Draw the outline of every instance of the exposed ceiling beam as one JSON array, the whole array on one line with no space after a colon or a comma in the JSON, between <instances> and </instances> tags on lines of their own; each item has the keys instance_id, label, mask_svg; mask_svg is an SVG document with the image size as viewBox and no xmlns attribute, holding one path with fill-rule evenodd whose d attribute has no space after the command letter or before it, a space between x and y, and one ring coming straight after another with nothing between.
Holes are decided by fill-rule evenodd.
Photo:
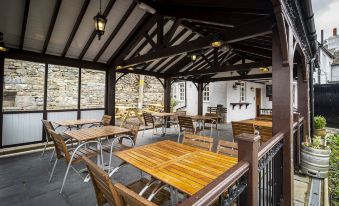
<instances>
[{"instance_id":1,"label":"exposed ceiling beam","mask_svg":"<svg viewBox=\"0 0 339 206\"><path fill-rule=\"evenodd\" d=\"M152 47L153 48L157 47L156 46L156 44L153 40L153 38L152 38L147 34L149 33L145 33L144 36L146 40Z\"/></svg>"},{"instance_id":2,"label":"exposed ceiling beam","mask_svg":"<svg viewBox=\"0 0 339 206\"><path fill-rule=\"evenodd\" d=\"M20 38L19 49L23 49L23 46L25 37L27 21L29 10L30 4L30 0L25 0L25 6L23 18L21 30L21 34Z\"/></svg>"},{"instance_id":3,"label":"exposed ceiling beam","mask_svg":"<svg viewBox=\"0 0 339 206\"><path fill-rule=\"evenodd\" d=\"M130 51L143 37L146 32L155 24L156 20L155 16L147 13L145 13L143 17L139 21L138 23L119 47L111 56L108 62L111 65L115 65L119 63Z\"/></svg>"},{"instance_id":4,"label":"exposed ceiling beam","mask_svg":"<svg viewBox=\"0 0 339 206\"><path fill-rule=\"evenodd\" d=\"M200 49L206 48L210 47L211 37L201 37L196 40L185 43L179 45L161 49L149 53L138 57L136 57L123 61L121 65L128 65L132 66L133 65L151 61L158 59L193 51ZM255 37L256 36L264 35L272 32L272 24L273 18L266 18L250 25L244 25L228 32L222 35L223 40L228 43L234 43L243 40Z\"/></svg>"},{"instance_id":5,"label":"exposed ceiling beam","mask_svg":"<svg viewBox=\"0 0 339 206\"><path fill-rule=\"evenodd\" d=\"M75 67L86 68L98 70L107 70L111 67L108 65L102 63L98 63L90 61L80 60L72 58L65 57L46 54L39 53L28 51L11 48L10 49L9 51L4 53L5 58L17 59L22 60L35 62L52 64L64 66Z\"/></svg>"},{"instance_id":6,"label":"exposed ceiling beam","mask_svg":"<svg viewBox=\"0 0 339 206\"><path fill-rule=\"evenodd\" d=\"M125 23L130 15L137 5L137 3L133 1L121 19L118 24L114 29L104 44L99 51L95 57L93 61L98 61L101 56L106 50L114 38L120 30L121 28Z\"/></svg>"},{"instance_id":7,"label":"exposed ceiling beam","mask_svg":"<svg viewBox=\"0 0 339 206\"><path fill-rule=\"evenodd\" d=\"M47 48L53 31L54 27L59 11L62 1L63 0L57 0L55 4L53 12L50 23L46 36L43 47L42 52L42 53L46 53Z\"/></svg>"},{"instance_id":8,"label":"exposed ceiling beam","mask_svg":"<svg viewBox=\"0 0 339 206\"><path fill-rule=\"evenodd\" d=\"M164 42L165 46L168 46L170 42L171 39L175 33L177 29L180 25L182 21L182 19L178 18L176 18L171 28L166 34L164 38Z\"/></svg>"},{"instance_id":9,"label":"exposed ceiling beam","mask_svg":"<svg viewBox=\"0 0 339 206\"><path fill-rule=\"evenodd\" d=\"M80 12L75 23L71 32L69 36L65 46L62 53L62 56L64 56L66 55L71 44L82 21L83 17L85 14L89 4L91 0L85 0L83 4Z\"/></svg>"},{"instance_id":10,"label":"exposed ceiling beam","mask_svg":"<svg viewBox=\"0 0 339 206\"><path fill-rule=\"evenodd\" d=\"M257 79L267 79L272 78L272 73L265 73L261 74L256 74L252 75L238 76L227 77L213 78L205 79L202 81L206 82L209 82L224 81L242 80Z\"/></svg>"},{"instance_id":11,"label":"exposed ceiling beam","mask_svg":"<svg viewBox=\"0 0 339 206\"><path fill-rule=\"evenodd\" d=\"M145 70L141 69L127 70L129 69L118 69L120 70L116 70L116 72L123 73L131 73L145 75L154 76L159 78L163 78L166 77L162 74L158 74L160 73Z\"/></svg>"},{"instance_id":12,"label":"exposed ceiling beam","mask_svg":"<svg viewBox=\"0 0 339 206\"><path fill-rule=\"evenodd\" d=\"M269 66L273 65L271 61L263 61L261 62L255 62L240 64L223 66L221 67L214 67L207 70L198 70L173 73L167 74L167 75L172 77L181 76L186 76L203 74L220 73L218 72L235 71L244 70L261 67Z\"/></svg>"},{"instance_id":13,"label":"exposed ceiling beam","mask_svg":"<svg viewBox=\"0 0 339 206\"><path fill-rule=\"evenodd\" d=\"M95 29L94 29L90 37L86 43L83 49L78 58L78 59L82 59L86 53L94 39L96 35L96 33ZM110 0L105 9L105 10L102 15L105 17L107 17L116 1L117 0Z\"/></svg>"},{"instance_id":14,"label":"exposed ceiling beam","mask_svg":"<svg viewBox=\"0 0 339 206\"><path fill-rule=\"evenodd\" d=\"M241 51L245 53L253 54L254 55L259 56L269 59L273 58L272 57L272 51L266 49L262 49L249 46L247 46L239 44L233 44L231 47L235 50Z\"/></svg>"},{"instance_id":15,"label":"exposed ceiling beam","mask_svg":"<svg viewBox=\"0 0 339 206\"><path fill-rule=\"evenodd\" d=\"M157 25L156 29L157 33L157 48L162 48L164 43L163 39L164 33L164 20L163 16L159 15L155 15L157 16Z\"/></svg>"}]
</instances>

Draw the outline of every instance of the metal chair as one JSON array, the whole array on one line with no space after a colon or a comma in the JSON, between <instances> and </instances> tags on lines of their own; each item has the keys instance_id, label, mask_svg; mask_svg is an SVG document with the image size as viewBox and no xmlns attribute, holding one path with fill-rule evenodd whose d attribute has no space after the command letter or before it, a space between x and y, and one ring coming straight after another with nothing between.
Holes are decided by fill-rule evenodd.
<instances>
[{"instance_id":1,"label":"metal chair","mask_svg":"<svg viewBox=\"0 0 339 206\"><path fill-rule=\"evenodd\" d=\"M179 127L179 123L178 116L186 116L186 111L176 111L174 116L171 116L169 122L168 120L168 124L173 125L175 125L173 126L177 129Z\"/></svg>"},{"instance_id":2,"label":"metal chair","mask_svg":"<svg viewBox=\"0 0 339 206\"><path fill-rule=\"evenodd\" d=\"M179 130L177 142L181 141L180 140L181 134L181 132L191 132L192 134L196 134L200 132L200 130L195 127L193 123L192 117L186 116L178 116L179 126Z\"/></svg>"},{"instance_id":3,"label":"metal chair","mask_svg":"<svg viewBox=\"0 0 339 206\"><path fill-rule=\"evenodd\" d=\"M217 151L216 152L220 154L229 155L229 156L238 157L238 144L234 142L231 142L223 140L219 140L217 147Z\"/></svg>"},{"instance_id":4,"label":"metal chair","mask_svg":"<svg viewBox=\"0 0 339 206\"><path fill-rule=\"evenodd\" d=\"M212 138L213 130L214 128L217 132L217 136L219 137L218 122L219 117L218 114L210 113L206 113L205 116L212 117L216 119L210 119L204 120L204 129L210 130L210 135ZM210 125L208 126L206 126L206 123Z\"/></svg>"},{"instance_id":5,"label":"metal chair","mask_svg":"<svg viewBox=\"0 0 339 206\"><path fill-rule=\"evenodd\" d=\"M209 137L197 135L186 133L184 133L184 135L182 143L188 145L200 148L208 151L212 151L213 143L213 138L211 137Z\"/></svg>"},{"instance_id":6,"label":"metal chair","mask_svg":"<svg viewBox=\"0 0 339 206\"><path fill-rule=\"evenodd\" d=\"M99 127L97 126L107 126L111 125L112 116L108 115L103 115L103 116L100 123L93 124L90 126L88 127L90 128L95 126Z\"/></svg>"},{"instance_id":7,"label":"metal chair","mask_svg":"<svg viewBox=\"0 0 339 206\"><path fill-rule=\"evenodd\" d=\"M163 123L159 122L155 120L153 115L149 113L145 112L141 113L143 114L144 122L144 128L142 136L143 138L144 134L144 133L146 129L153 129L152 137L153 139L153 134L154 136L157 132L157 128L161 128L163 127Z\"/></svg>"},{"instance_id":8,"label":"metal chair","mask_svg":"<svg viewBox=\"0 0 339 206\"><path fill-rule=\"evenodd\" d=\"M83 157L87 157L89 158L96 157L98 154L98 149L100 149L100 163L103 165L102 147L99 141L90 141L80 144L74 149L68 149L61 135L52 130L48 130L51 135L53 142L54 142L55 150L57 157L53 166L52 171L50 175L49 182L51 182L55 169L56 166L59 159L65 158L66 163L68 164L64 178L62 184L60 191L61 194L66 181L67 177L70 167L78 173L78 171L71 165L77 164L83 162ZM98 148L94 148L90 146L86 146L91 143L92 143L96 144Z\"/></svg>"}]
</instances>

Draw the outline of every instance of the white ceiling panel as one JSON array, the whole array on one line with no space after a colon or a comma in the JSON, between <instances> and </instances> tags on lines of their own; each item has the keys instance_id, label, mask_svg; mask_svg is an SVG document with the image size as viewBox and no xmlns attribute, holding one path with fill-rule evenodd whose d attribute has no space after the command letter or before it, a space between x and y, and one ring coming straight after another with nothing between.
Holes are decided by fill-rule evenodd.
<instances>
[{"instance_id":1,"label":"white ceiling panel","mask_svg":"<svg viewBox=\"0 0 339 206\"><path fill-rule=\"evenodd\" d=\"M25 3L23 0L0 0L0 32L3 32L4 36L4 41L6 46L9 47L17 48L19 45L21 33L21 29L24 11Z\"/></svg>"},{"instance_id":2,"label":"white ceiling panel","mask_svg":"<svg viewBox=\"0 0 339 206\"><path fill-rule=\"evenodd\" d=\"M56 55L61 55L70 34L73 28L76 21L77 17L81 10L84 0L64 0L61 4L54 28L49 42L46 53Z\"/></svg>"},{"instance_id":3,"label":"white ceiling panel","mask_svg":"<svg viewBox=\"0 0 339 206\"><path fill-rule=\"evenodd\" d=\"M31 0L30 5L27 22L25 38L24 43L24 50L28 50L32 51L41 52L43 47L43 46L50 23L53 11L55 6L56 0Z\"/></svg>"}]
</instances>

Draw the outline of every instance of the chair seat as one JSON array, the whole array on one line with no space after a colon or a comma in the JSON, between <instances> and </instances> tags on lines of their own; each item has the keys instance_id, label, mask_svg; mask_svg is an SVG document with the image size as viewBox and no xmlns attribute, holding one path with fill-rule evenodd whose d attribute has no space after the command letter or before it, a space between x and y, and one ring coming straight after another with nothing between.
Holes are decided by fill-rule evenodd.
<instances>
[{"instance_id":1,"label":"chair seat","mask_svg":"<svg viewBox=\"0 0 339 206\"><path fill-rule=\"evenodd\" d=\"M83 160L82 157L85 156L89 158L96 157L98 154L98 152L96 148L92 147L86 147L88 148L83 147L79 149L78 149L75 154L73 159L72 164L74 163L78 163L82 161ZM69 150L70 155L72 156L74 152L74 150L73 148Z\"/></svg>"},{"instance_id":2,"label":"chair seat","mask_svg":"<svg viewBox=\"0 0 339 206\"><path fill-rule=\"evenodd\" d=\"M153 202L157 205L162 205L167 201L170 199L170 193L166 190L162 189L153 199L152 202ZM128 185L127 187L137 193L139 193L149 181L148 179L144 178L141 179ZM156 186L157 185L152 185L144 194L143 196L147 198L148 198L151 193Z\"/></svg>"},{"instance_id":3,"label":"chair seat","mask_svg":"<svg viewBox=\"0 0 339 206\"><path fill-rule=\"evenodd\" d=\"M111 150L115 152L124 150L132 148L131 146L127 146L119 143L118 142L114 144L112 148L113 149ZM102 147L103 151L104 151L108 153L110 153L111 147L111 143L107 142L107 143L102 144Z\"/></svg>"}]
</instances>

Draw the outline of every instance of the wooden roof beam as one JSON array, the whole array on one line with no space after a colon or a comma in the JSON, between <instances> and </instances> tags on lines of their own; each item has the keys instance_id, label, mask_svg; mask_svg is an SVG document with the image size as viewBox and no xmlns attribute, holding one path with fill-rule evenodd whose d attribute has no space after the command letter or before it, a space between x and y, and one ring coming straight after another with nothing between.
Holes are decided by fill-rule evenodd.
<instances>
[{"instance_id":1,"label":"wooden roof beam","mask_svg":"<svg viewBox=\"0 0 339 206\"><path fill-rule=\"evenodd\" d=\"M42 52L42 53L46 53L47 48L53 31L55 24L59 11L62 1L63 0L57 0L54 7L53 13L51 19L51 20L46 36L43 47Z\"/></svg>"},{"instance_id":2,"label":"wooden roof beam","mask_svg":"<svg viewBox=\"0 0 339 206\"><path fill-rule=\"evenodd\" d=\"M25 0L25 6L23 18L21 30L21 34L20 38L19 49L23 49L23 46L25 37L27 21L29 10L30 4L30 0Z\"/></svg>"},{"instance_id":3,"label":"wooden roof beam","mask_svg":"<svg viewBox=\"0 0 339 206\"><path fill-rule=\"evenodd\" d=\"M272 73L265 73L261 74L257 74L241 76L224 77L217 78L213 78L203 79L203 82L210 82L223 81L227 81L242 80L259 79L267 79L272 78Z\"/></svg>"}]
</instances>

